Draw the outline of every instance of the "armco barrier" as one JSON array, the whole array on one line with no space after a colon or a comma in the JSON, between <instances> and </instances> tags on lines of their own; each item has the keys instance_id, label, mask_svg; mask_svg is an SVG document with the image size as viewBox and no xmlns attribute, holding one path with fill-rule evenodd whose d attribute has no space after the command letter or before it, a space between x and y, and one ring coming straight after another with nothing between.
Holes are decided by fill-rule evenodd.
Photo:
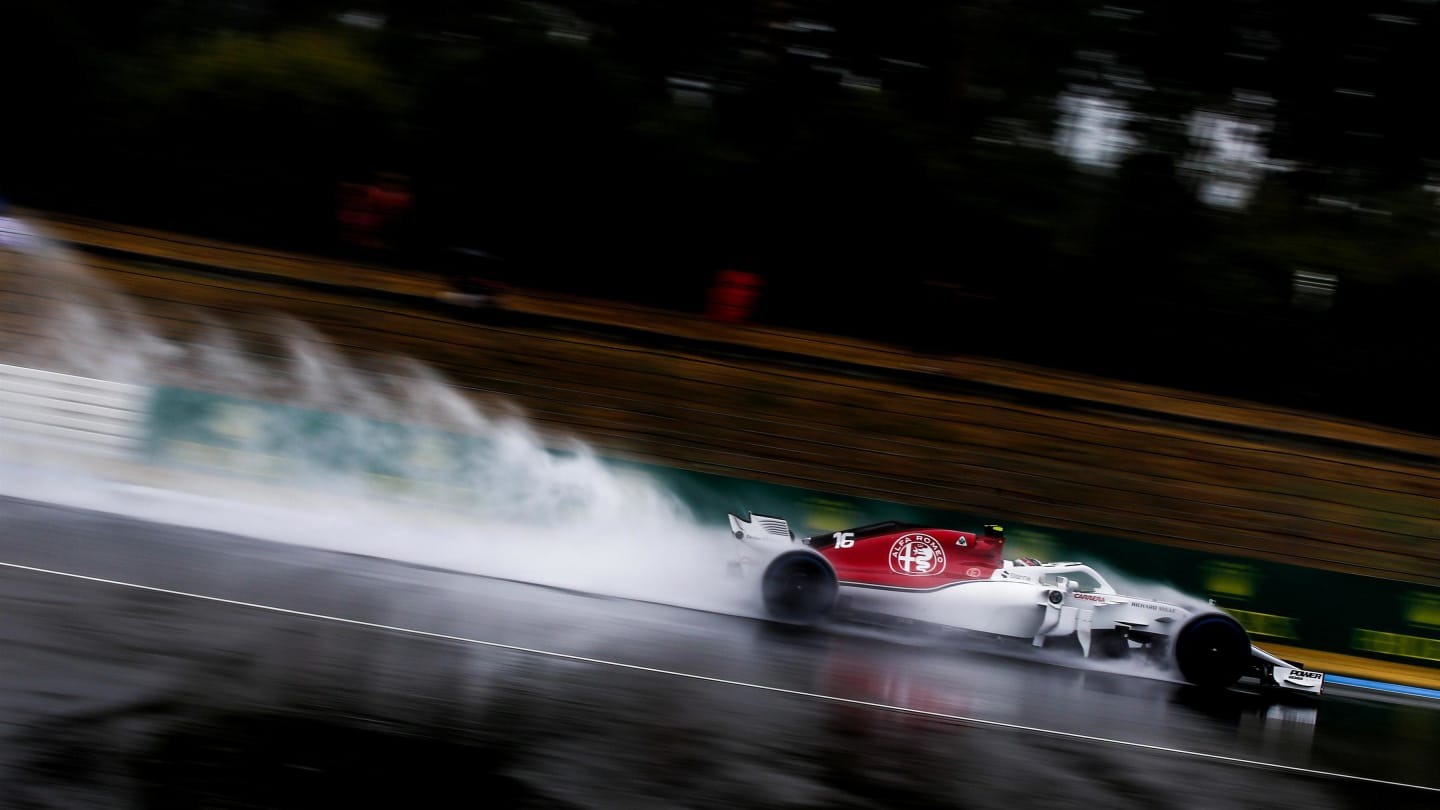
<instances>
[{"instance_id":1,"label":"armco barrier","mask_svg":"<svg viewBox=\"0 0 1440 810\"><path fill-rule=\"evenodd\" d=\"M1164 598L1163 587L1210 599L1236 616L1262 644L1266 642L1440 669L1440 589L1228 555L1022 524L1006 524L1004 515L978 515L941 511L663 467L612 461L611 465L650 477L687 504L698 519L716 524L718 537L724 537L725 513L750 511L786 517L800 533L819 533L885 520L901 520L964 529L996 521L1006 525L1007 555L1090 562L1139 594ZM462 505L476 490L446 483L484 481L490 444L482 439L343 415L170 388L158 388L150 400L146 444L150 457L158 462L273 477L299 478L318 468L385 481L388 486Z\"/></svg>"},{"instance_id":2,"label":"armco barrier","mask_svg":"<svg viewBox=\"0 0 1440 810\"><path fill-rule=\"evenodd\" d=\"M99 380L16 366L0 365L0 441L10 445L32 445L100 455L128 455L137 451L145 429L143 422L147 408L148 389L141 386Z\"/></svg>"}]
</instances>

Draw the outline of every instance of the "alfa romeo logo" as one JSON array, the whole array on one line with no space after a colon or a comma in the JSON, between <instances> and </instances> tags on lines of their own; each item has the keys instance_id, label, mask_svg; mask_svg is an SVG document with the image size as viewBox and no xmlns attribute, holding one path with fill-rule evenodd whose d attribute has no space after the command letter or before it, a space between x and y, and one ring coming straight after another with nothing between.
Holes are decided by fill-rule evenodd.
<instances>
[{"instance_id":1,"label":"alfa romeo logo","mask_svg":"<svg viewBox=\"0 0 1440 810\"><path fill-rule=\"evenodd\" d=\"M928 535L919 533L904 534L894 542L889 553L889 561L892 571L899 574L911 576L926 576L939 574L945 570L946 558L943 546L934 538Z\"/></svg>"}]
</instances>

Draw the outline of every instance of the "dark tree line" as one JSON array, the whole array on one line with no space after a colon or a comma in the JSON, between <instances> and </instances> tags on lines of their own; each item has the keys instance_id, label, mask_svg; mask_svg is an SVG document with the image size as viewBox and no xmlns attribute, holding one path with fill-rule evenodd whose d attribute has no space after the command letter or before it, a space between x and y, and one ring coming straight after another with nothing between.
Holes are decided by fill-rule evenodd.
<instances>
[{"instance_id":1,"label":"dark tree line","mask_svg":"<svg viewBox=\"0 0 1440 810\"><path fill-rule=\"evenodd\" d=\"M453 245L505 255L516 282L699 311L715 271L738 266L765 276L758 320L890 341L919 351L988 353L1266 399L1434 430L1427 377L1437 357L1427 324L1440 295L1436 215L1440 136L1426 108L1440 55L1435 4L1418 0L1337 3L1000 0L809 0L644 0L287 2L20 0L0 29L0 59L7 70L7 159L0 164L0 195L35 206L314 251L336 250L336 187L389 171L407 177L415 200L399 250L382 260L433 270Z\"/></svg>"}]
</instances>

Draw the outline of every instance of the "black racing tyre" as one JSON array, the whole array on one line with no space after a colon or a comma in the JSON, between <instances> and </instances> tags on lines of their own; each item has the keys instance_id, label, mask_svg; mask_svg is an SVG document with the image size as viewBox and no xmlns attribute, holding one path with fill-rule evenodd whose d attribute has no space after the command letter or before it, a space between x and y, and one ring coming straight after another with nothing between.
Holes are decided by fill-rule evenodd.
<instances>
[{"instance_id":1,"label":"black racing tyre","mask_svg":"<svg viewBox=\"0 0 1440 810\"><path fill-rule=\"evenodd\" d=\"M812 553L795 551L783 554L768 564L763 576L762 591L765 608L771 617L782 621L809 624L821 619L833 606L838 590L838 584L834 571L822 557Z\"/></svg>"},{"instance_id":2,"label":"black racing tyre","mask_svg":"<svg viewBox=\"0 0 1440 810\"><path fill-rule=\"evenodd\" d=\"M1232 617L1219 614L1207 614L1192 620L1181 631L1174 644L1175 661L1185 681L1200 687L1222 689L1230 686L1243 676L1250 666L1251 646L1247 633Z\"/></svg>"}]
</instances>

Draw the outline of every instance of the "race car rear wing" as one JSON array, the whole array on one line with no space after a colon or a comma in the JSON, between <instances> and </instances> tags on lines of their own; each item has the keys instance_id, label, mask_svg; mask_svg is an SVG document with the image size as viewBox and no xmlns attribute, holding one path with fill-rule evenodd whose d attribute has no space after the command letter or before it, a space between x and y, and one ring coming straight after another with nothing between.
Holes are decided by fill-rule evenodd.
<instances>
[{"instance_id":1,"label":"race car rear wing","mask_svg":"<svg viewBox=\"0 0 1440 810\"><path fill-rule=\"evenodd\" d=\"M774 542L780 540L788 543L793 541L794 535L785 519L776 517L759 515L752 512L748 521L741 519L732 513L727 516L734 536L737 540L756 540L764 542Z\"/></svg>"},{"instance_id":2,"label":"race car rear wing","mask_svg":"<svg viewBox=\"0 0 1440 810\"><path fill-rule=\"evenodd\" d=\"M735 558L728 563L727 568L731 576L743 576L758 565L781 553L796 540L786 519L749 513L749 521L732 514L727 515L735 542Z\"/></svg>"}]
</instances>

